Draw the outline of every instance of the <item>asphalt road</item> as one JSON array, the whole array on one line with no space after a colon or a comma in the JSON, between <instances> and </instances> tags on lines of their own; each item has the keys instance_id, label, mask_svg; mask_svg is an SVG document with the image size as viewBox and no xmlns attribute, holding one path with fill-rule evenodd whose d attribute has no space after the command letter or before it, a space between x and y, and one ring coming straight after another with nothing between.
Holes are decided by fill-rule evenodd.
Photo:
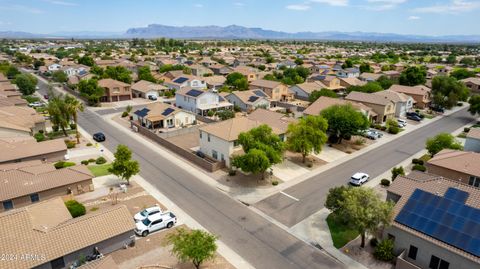
<instances>
[{"instance_id":1,"label":"asphalt road","mask_svg":"<svg viewBox=\"0 0 480 269\"><path fill-rule=\"evenodd\" d=\"M346 184L351 176L357 172L364 172L370 175L371 178L375 178L385 172L385 170L396 165L411 156L424 149L426 139L435 135L441 132L452 132L474 120L472 116L467 112L467 107L457 112L443 118L383 145L360 156L323 172L312 178L289 188L283 191L285 193L299 200L297 201L281 193L273 195L255 204L254 206L286 226L291 227L323 208L324 202L329 189L336 186Z\"/></svg>"},{"instance_id":2,"label":"asphalt road","mask_svg":"<svg viewBox=\"0 0 480 269\"><path fill-rule=\"evenodd\" d=\"M332 269L345 267L322 251L298 239L254 212L244 205L238 202L216 189L204 183L182 169L173 161L160 155L156 151L133 139L125 133L119 131L96 114L88 110L79 114L79 125L90 134L101 131L106 135L107 140L102 144L111 151L115 151L116 145L121 144L128 145L134 153L134 159L139 161L141 168L141 176L159 190L209 231L219 236L225 244L256 268L280 269L285 268L327 268ZM46 84L39 82L40 91L42 95L46 93Z\"/></svg>"}]
</instances>

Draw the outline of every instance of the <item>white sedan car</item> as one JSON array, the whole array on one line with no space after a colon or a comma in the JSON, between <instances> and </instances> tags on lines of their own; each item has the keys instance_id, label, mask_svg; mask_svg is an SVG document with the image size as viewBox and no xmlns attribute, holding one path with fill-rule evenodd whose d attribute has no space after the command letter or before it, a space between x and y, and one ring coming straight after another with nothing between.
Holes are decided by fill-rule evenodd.
<instances>
[{"instance_id":1,"label":"white sedan car","mask_svg":"<svg viewBox=\"0 0 480 269\"><path fill-rule=\"evenodd\" d=\"M169 212L164 212L166 213L157 214L150 216L146 218L142 221L135 224L135 232L138 236L142 236L144 237L153 232L165 228L170 228L174 226L177 221L176 217L173 213Z\"/></svg>"},{"instance_id":2,"label":"white sedan car","mask_svg":"<svg viewBox=\"0 0 480 269\"><path fill-rule=\"evenodd\" d=\"M154 207L150 207L143 210L134 215L134 218L135 222L140 222L149 217L157 214L161 214L162 212L161 208L158 206L152 206Z\"/></svg>"},{"instance_id":3,"label":"white sedan car","mask_svg":"<svg viewBox=\"0 0 480 269\"><path fill-rule=\"evenodd\" d=\"M368 181L369 177L369 175L365 173L362 173L358 172L360 173L355 173L350 179L350 184L357 186L360 186Z\"/></svg>"}]
</instances>

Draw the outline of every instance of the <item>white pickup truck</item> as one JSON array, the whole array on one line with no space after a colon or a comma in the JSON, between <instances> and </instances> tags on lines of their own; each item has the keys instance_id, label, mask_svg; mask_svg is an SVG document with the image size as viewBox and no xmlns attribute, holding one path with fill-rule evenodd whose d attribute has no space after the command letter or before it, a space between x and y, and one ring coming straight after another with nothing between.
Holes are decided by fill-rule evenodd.
<instances>
[{"instance_id":1,"label":"white pickup truck","mask_svg":"<svg viewBox=\"0 0 480 269\"><path fill-rule=\"evenodd\" d=\"M173 227L177 220L176 216L171 212L164 212L166 213L156 214L149 216L143 220L136 223L135 233L140 236L146 237L149 233L165 228L169 228Z\"/></svg>"}]
</instances>

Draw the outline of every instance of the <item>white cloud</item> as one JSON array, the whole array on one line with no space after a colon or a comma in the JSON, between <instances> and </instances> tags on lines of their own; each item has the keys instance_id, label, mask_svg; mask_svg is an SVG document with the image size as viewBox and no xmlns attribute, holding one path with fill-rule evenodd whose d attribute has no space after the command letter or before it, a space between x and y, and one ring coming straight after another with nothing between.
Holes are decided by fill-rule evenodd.
<instances>
[{"instance_id":1,"label":"white cloud","mask_svg":"<svg viewBox=\"0 0 480 269\"><path fill-rule=\"evenodd\" d=\"M327 4L333 6L348 6L349 2L349 0L312 0L310 1L320 3Z\"/></svg>"},{"instance_id":2,"label":"white cloud","mask_svg":"<svg viewBox=\"0 0 480 269\"><path fill-rule=\"evenodd\" d=\"M442 5L435 5L423 7L421 7L413 9L414 12L423 13L449 13L454 14L471 11L480 8L480 1L453 0L450 3Z\"/></svg>"},{"instance_id":3,"label":"white cloud","mask_svg":"<svg viewBox=\"0 0 480 269\"><path fill-rule=\"evenodd\" d=\"M410 16L406 19L411 20L419 20L422 19L418 16Z\"/></svg>"},{"instance_id":4,"label":"white cloud","mask_svg":"<svg viewBox=\"0 0 480 269\"><path fill-rule=\"evenodd\" d=\"M6 4L8 5L1 4L3 5L0 5L0 10L16 11L20 12L24 12L34 14L39 14L44 13L43 10L27 6L21 5L15 5L17 4L10 5Z\"/></svg>"},{"instance_id":5,"label":"white cloud","mask_svg":"<svg viewBox=\"0 0 480 269\"><path fill-rule=\"evenodd\" d=\"M368 0L366 1L370 4L364 8L367 8L365 9L377 11L390 10L395 8L399 5L404 3L408 1L406 0Z\"/></svg>"},{"instance_id":6,"label":"white cloud","mask_svg":"<svg viewBox=\"0 0 480 269\"><path fill-rule=\"evenodd\" d=\"M287 5L286 8L291 10L300 11L305 11L310 9L311 7L309 5L305 4L294 4L290 5Z\"/></svg>"},{"instance_id":7,"label":"white cloud","mask_svg":"<svg viewBox=\"0 0 480 269\"><path fill-rule=\"evenodd\" d=\"M52 4L66 6L78 6L78 4L76 3L70 2L59 0L44 0L44 1L49 3Z\"/></svg>"},{"instance_id":8,"label":"white cloud","mask_svg":"<svg viewBox=\"0 0 480 269\"><path fill-rule=\"evenodd\" d=\"M198 4L194 4L194 7L199 8L203 8L203 4L196 3Z\"/></svg>"}]
</instances>

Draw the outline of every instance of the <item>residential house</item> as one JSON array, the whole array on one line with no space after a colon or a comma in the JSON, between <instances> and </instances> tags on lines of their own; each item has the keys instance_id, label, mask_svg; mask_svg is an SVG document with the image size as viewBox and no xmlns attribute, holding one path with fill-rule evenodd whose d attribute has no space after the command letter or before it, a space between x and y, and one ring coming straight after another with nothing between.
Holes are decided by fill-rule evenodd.
<instances>
[{"instance_id":1,"label":"residential house","mask_svg":"<svg viewBox=\"0 0 480 269\"><path fill-rule=\"evenodd\" d=\"M319 81L315 81L313 82L306 82L301 84L297 84L292 86L289 88L290 92L294 93L296 99L297 98L303 100L308 100L312 92L317 91L319 91L324 88L328 87Z\"/></svg>"},{"instance_id":2,"label":"residential house","mask_svg":"<svg viewBox=\"0 0 480 269\"><path fill-rule=\"evenodd\" d=\"M171 89L175 89L177 91L185 87L189 87L195 89L201 90L207 88L206 82L205 82L204 78L199 78L194 76L188 75L182 75L180 76L175 78L170 81L166 81L165 80L164 85Z\"/></svg>"},{"instance_id":3,"label":"residential house","mask_svg":"<svg viewBox=\"0 0 480 269\"><path fill-rule=\"evenodd\" d=\"M258 79L259 77L259 71L256 69L252 67L246 66L240 66L233 68L233 72L237 72L240 73L246 77L248 82L251 82Z\"/></svg>"},{"instance_id":4,"label":"residential house","mask_svg":"<svg viewBox=\"0 0 480 269\"><path fill-rule=\"evenodd\" d=\"M108 78L109 79L102 79L98 81L98 85L105 89L104 95L100 99L101 102L112 102L130 100L132 99L132 93L130 84L125 83L123 82Z\"/></svg>"},{"instance_id":5,"label":"residential house","mask_svg":"<svg viewBox=\"0 0 480 269\"><path fill-rule=\"evenodd\" d=\"M208 89L217 89L222 88L226 81L226 77L222 76L215 75L206 77L203 78L206 84Z\"/></svg>"},{"instance_id":6,"label":"residential house","mask_svg":"<svg viewBox=\"0 0 480 269\"><path fill-rule=\"evenodd\" d=\"M460 80L462 82L469 88L472 93L480 93L480 77L471 77L473 78L468 78Z\"/></svg>"},{"instance_id":7,"label":"residential house","mask_svg":"<svg viewBox=\"0 0 480 269\"><path fill-rule=\"evenodd\" d=\"M205 66L206 67L211 68L209 67L219 64L215 61L214 61L210 58L204 57L206 58L204 58L199 62L200 64Z\"/></svg>"},{"instance_id":8,"label":"residential house","mask_svg":"<svg viewBox=\"0 0 480 269\"><path fill-rule=\"evenodd\" d=\"M478 268L480 263L480 238L477 233L480 229L480 223L478 219L480 212L479 202L480 196L480 189L466 185L453 179L449 179L435 175L418 172L413 172L407 176L398 176L387 190L387 200L394 202L393 219L391 226L387 227L384 232L385 236L394 241L394 252L397 256L395 269L417 269L424 268L447 269L463 269Z\"/></svg>"},{"instance_id":9,"label":"residential house","mask_svg":"<svg viewBox=\"0 0 480 269\"><path fill-rule=\"evenodd\" d=\"M67 152L67 148L63 139L57 139L38 142L33 137L25 138L20 138L16 137L11 139L0 138L0 155L0 164L26 161L33 160L37 160L53 162L63 160Z\"/></svg>"},{"instance_id":10,"label":"residential house","mask_svg":"<svg viewBox=\"0 0 480 269\"><path fill-rule=\"evenodd\" d=\"M202 65L195 64L190 66L189 67L192 73L192 75L200 77L209 76L214 74L212 70Z\"/></svg>"},{"instance_id":11,"label":"residential house","mask_svg":"<svg viewBox=\"0 0 480 269\"><path fill-rule=\"evenodd\" d=\"M470 151L480 153L480 128L471 128L469 132L467 133L464 148L465 151Z\"/></svg>"},{"instance_id":12,"label":"residential house","mask_svg":"<svg viewBox=\"0 0 480 269\"><path fill-rule=\"evenodd\" d=\"M197 115L207 116L209 111L229 110L233 109L233 105L227 101L215 91L211 90L200 90L194 89L190 87L185 87L180 90L176 92L175 98L177 107L185 110L190 111Z\"/></svg>"},{"instance_id":13,"label":"residential house","mask_svg":"<svg viewBox=\"0 0 480 269\"><path fill-rule=\"evenodd\" d=\"M382 75L385 75L387 78L392 79L398 79L400 77L401 73L402 72L391 70L389 71L384 71L383 70Z\"/></svg>"},{"instance_id":14,"label":"residential house","mask_svg":"<svg viewBox=\"0 0 480 269\"><path fill-rule=\"evenodd\" d=\"M150 104L144 108L136 110L133 114L133 120L137 122L143 126L153 130L158 129L167 130L173 128L177 128L184 127L190 125L195 124L195 115L192 113L170 105L165 103L157 102Z\"/></svg>"},{"instance_id":15,"label":"residential house","mask_svg":"<svg viewBox=\"0 0 480 269\"><path fill-rule=\"evenodd\" d=\"M251 90L258 90L258 89L263 91L268 95L271 100L276 101L283 101L283 102L292 100L293 98L293 93L289 92L289 90L288 86L280 82L261 79L257 79L259 80L252 81L249 86L250 91Z\"/></svg>"},{"instance_id":16,"label":"residential house","mask_svg":"<svg viewBox=\"0 0 480 269\"><path fill-rule=\"evenodd\" d=\"M318 77L318 78L318 82L319 81L326 86L326 88L331 90L338 91L344 89L344 88L345 87L341 86L340 79L334 76L328 75L326 76L322 76ZM312 82L316 80L317 80L317 79L309 79L306 81Z\"/></svg>"},{"instance_id":17,"label":"residential house","mask_svg":"<svg viewBox=\"0 0 480 269\"><path fill-rule=\"evenodd\" d=\"M189 76L186 74L185 74L183 70L171 70L173 71L169 71L163 74L165 80L165 77L168 80L173 80L179 77L185 76Z\"/></svg>"},{"instance_id":18,"label":"residential house","mask_svg":"<svg viewBox=\"0 0 480 269\"><path fill-rule=\"evenodd\" d=\"M213 72L216 75L220 75L225 76L233 72L233 69L227 66L219 64L214 64L216 65L210 65L209 67Z\"/></svg>"},{"instance_id":19,"label":"residential house","mask_svg":"<svg viewBox=\"0 0 480 269\"><path fill-rule=\"evenodd\" d=\"M368 82L376 81L384 74L371 73L362 73L359 77L359 79Z\"/></svg>"},{"instance_id":20,"label":"residential house","mask_svg":"<svg viewBox=\"0 0 480 269\"><path fill-rule=\"evenodd\" d=\"M345 88L346 88L353 86L363 86L368 83L366 82L361 80L356 77L340 77L340 85Z\"/></svg>"},{"instance_id":21,"label":"residential house","mask_svg":"<svg viewBox=\"0 0 480 269\"><path fill-rule=\"evenodd\" d=\"M54 198L25 207L0 214L0 224L3 228L0 232L0 252L5 253L10 253L18 255L17 259L7 259L0 264L0 269L27 269L31 268L42 269L51 269L68 268L83 257L92 256L95 252L105 255L132 244L135 240L134 233L135 223L126 205L117 205L94 211L90 211L85 215L73 219L62 198Z\"/></svg>"},{"instance_id":22,"label":"residential house","mask_svg":"<svg viewBox=\"0 0 480 269\"><path fill-rule=\"evenodd\" d=\"M416 86L415 86L392 85L389 89L389 90L402 93L412 97L414 99L415 105L416 107L421 108L425 108L429 106L431 102L431 89L425 86L420 85Z\"/></svg>"},{"instance_id":23,"label":"residential house","mask_svg":"<svg viewBox=\"0 0 480 269\"><path fill-rule=\"evenodd\" d=\"M118 265L116 264L111 255L109 255L86 263L76 268L79 269L119 269Z\"/></svg>"},{"instance_id":24,"label":"residential house","mask_svg":"<svg viewBox=\"0 0 480 269\"><path fill-rule=\"evenodd\" d=\"M356 78L360 76L360 72L358 68L345 68L347 69L342 69L337 71L336 74L339 78Z\"/></svg>"},{"instance_id":25,"label":"residential house","mask_svg":"<svg viewBox=\"0 0 480 269\"><path fill-rule=\"evenodd\" d=\"M62 65L55 63L54 63L50 65L49 64L47 68L49 72L53 72L58 71L62 68Z\"/></svg>"},{"instance_id":26,"label":"residential house","mask_svg":"<svg viewBox=\"0 0 480 269\"><path fill-rule=\"evenodd\" d=\"M89 169L83 165L79 165L61 169L56 169L52 163L43 163L39 160L35 160L25 162L4 164L0 164L0 204L0 212L19 208L41 201L70 194L75 195L94 190L92 180L93 176Z\"/></svg>"},{"instance_id":27,"label":"residential house","mask_svg":"<svg viewBox=\"0 0 480 269\"><path fill-rule=\"evenodd\" d=\"M391 118L394 118L396 110L395 103L387 98L383 96L378 95L369 93L357 92L353 91L345 97L346 100L358 102L368 106L372 108L374 112L378 115L376 118L376 123L382 123L386 121Z\"/></svg>"},{"instance_id":28,"label":"residential house","mask_svg":"<svg viewBox=\"0 0 480 269\"><path fill-rule=\"evenodd\" d=\"M431 159L426 162L427 172L439 175L476 187L480 187L480 153L445 149L438 153Z\"/></svg>"},{"instance_id":29,"label":"residential house","mask_svg":"<svg viewBox=\"0 0 480 269\"><path fill-rule=\"evenodd\" d=\"M298 65L293 61L289 60L284 60L286 61L283 61L277 64L276 68L279 69L283 68L281 67L290 68L294 68Z\"/></svg>"},{"instance_id":30,"label":"residential house","mask_svg":"<svg viewBox=\"0 0 480 269\"><path fill-rule=\"evenodd\" d=\"M46 126L45 125L46 122L43 116L37 113L34 109L29 107L11 106L7 106L3 107L0 107L0 138L17 137L27 137L31 136L40 131L45 131Z\"/></svg>"},{"instance_id":31,"label":"residential house","mask_svg":"<svg viewBox=\"0 0 480 269\"><path fill-rule=\"evenodd\" d=\"M76 76L84 76L88 74L90 69L90 67L82 65L73 65L69 66L62 66L61 70L69 77Z\"/></svg>"},{"instance_id":32,"label":"residential house","mask_svg":"<svg viewBox=\"0 0 480 269\"><path fill-rule=\"evenodd\" d=\"M402 93L390 90L383 90L385 91L381 91L374 93L374 94L385 97L394 102L395 104L396 109L395 114L396 117L406 117L406 113L410 111L413 107L414 101L412 97Z\"/></svg>"},{"instance_id":33,"label":"residential house","mask_svg":"<svg viewBox=\"0 0 480 269\"><path fill-rule=\"evenodd\" d=\"M149 98L149 96L153 96L157 98L165 93L164 92L169 89L166 86L148 81L142 80L140 80L132 85L131 88L133 97L138 98Z\"/></svg>"},{"instance_id":34,"label":"residential house","mask_svg":"<svg viewBox=\"0 0 480 269\"><path fill-rule=\"evenodd\" d=\"M353 106L357 110L367 117L371 121L375 121L378 115L374 112L372 108L361 103L345 100L343 99L321 96L314 102L303 111L303 115L310 115L315 116L320 114L323 110L335 105L345 105L349 104Z\"/></svg>"},{"instance_id":35,"label":"residential house","mask_svg":"<svg viewBox=\"0 0 480 269\"><path fill-rule=\"evenodd\" d=\"M259 107L262 107L267 109L270 108L270 101L267 96L263 91L259 90L249 90L245 91L233 91L232 93L224 95L226 99L232 104L239 107L243 111L252 111Z\"/></svg>"}]
</instances>

